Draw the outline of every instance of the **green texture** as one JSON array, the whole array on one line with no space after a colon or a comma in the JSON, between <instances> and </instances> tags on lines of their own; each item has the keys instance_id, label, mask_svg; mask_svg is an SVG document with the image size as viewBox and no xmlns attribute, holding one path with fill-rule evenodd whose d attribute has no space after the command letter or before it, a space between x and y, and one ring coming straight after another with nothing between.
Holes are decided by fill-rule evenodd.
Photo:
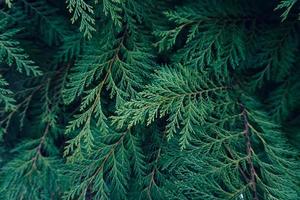
<instances>
[{"instance_id":1,"label":"green texture","mask_svg":"<svg viewBox=\"0 0 300 200\"><path fill-rule=\"evenodd\" d=\"M184 1L174 0L6 0L0 2L0 200L169 200L300 200L300 70L299 66L300 40L300 1L296 0L188 0Z\"/></svg>"}]
</instances>

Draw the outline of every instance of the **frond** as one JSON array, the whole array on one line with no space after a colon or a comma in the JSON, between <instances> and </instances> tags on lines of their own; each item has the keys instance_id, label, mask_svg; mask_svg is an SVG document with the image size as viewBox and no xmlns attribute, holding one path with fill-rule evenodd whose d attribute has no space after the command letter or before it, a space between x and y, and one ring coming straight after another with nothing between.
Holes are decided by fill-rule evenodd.
<instances>
[{"instance_id":1,"label":"frond","mask_svg":"<svg viewBox=\"0 0 300 200\"><path fill-rule=\"evenodd\" d=\"M122 11L122 6L123 2L119 0L102 0L103 6L103 10L105 14L105 15L109 15L114 23L116 25L120 27L122 26L122 15L121 17Z\"/></svg>"},{"instance_id":2,"label":"frond","mask_svg":"<svg viewBox=\"0 0 300 200\"><path fill-rule=\"evenodd\" d=\"M63 18L57 16L59 12L57 8L51 6L45 1L20 0L14 4L13 8L9 10L8 14L17 24L21 24L20 21L24 23L20 26L25 25L27 31L39 33L35 35L41 37L47 44L51 46L53 45L57 45L61 42L63 38L66 33L66 24Z\"/></svg>"},{"instance_id":3,"label":"frond","mask_svg":"<svg viewBox=\"0 0 300 200\"><path fill-rule=\"evenodd\" d=\"M79 56L82 52L82 48L84 45L84 38L82 34L74 31L72 31L65 35L62 41L63 44L60 47L55 57L55 61L56 63L60 63L62 62L67 63L79 57Z\"/></svg>"},{"instance_id":4,"label":"frond","mask_svg":"<svg viewBox=\"0 0 300 200\"><path fill-rule=\"evenodd\" d=\"M81 138L86 138L86 143L90 146L93 140L93 138L90 130L94 119L97 126L100 127L102 134L106 135L109 131L109 125L102 106L103 93L105 89L110 90L110 99L115 98L116 106L122 105L129 96L134 96L141 87L142 82L142 78L150 67L151 60L151 55L145 51L147 49L140 48L136 42L132 49L126 46L130 41L129 34L125 31L121 37L116 37L112 36L102 43L91 41L89 46L86 47L84 53L69 75L70 81L64 90L65 102L70 104L77 97L82 96L82 100L80 106L78 114L74 115L74 119L72 120L67 128L67 133L70 133L79 128L82 128L77 137L71 140L70 147L71 148L78 145ZM141 59L150 60L142 64ZM110 28L111 26L106 27Z\"/></svg>"},{"instance_id":5,"label":"frond","mask_svg":"<svg viewBox=\"0 0 300 200\"><path fill-rule=\"evenodd\" d=\"M21 47L19 42L14 39L15 35L21 30L18 29L10 28L6 30L0 30L0 60L1 62L5 62L10 66L15 66L17 71L21 73L25 73L27 75L32 75L36 76L41 75L41 71L39 69L32 60L30 60L28 55L27 55L22 47ZM6 19L1 19L0 23L5 23Z\"/></svg>"},{"instance_id":6,"label":"frond","mask_svg":"<svg viewBox=\"0 0 300 200\"><path fill-rule=\"evenodd\" d=\"M223 123L218 123L207 116L206 122L201 131L197 130L197 136L193 138L193 143L187 150L174 152L170 156L177 165L174 173L179 186L178 191L188 198L225 199L258 199L292 199L297 198L296 186L299 173L297 166L296 153L286 142L274 142L277 141L284 141L283 134L279 131L279 127L272 122L267 120L267 116L264 112L257 110L257 104L252 101L249 105L249 99L242 97L246 107L235 107L242 113L234 121L230 120ZM174 159L180 159L179 163Z\"/></svg>"},{"instance_id":7,"label":"frond","mask_svg":"<svg viewBox=\"0 0 300 200\"><path fill-rule=\"evenodd\" d=\"M146 122L147 125L151 124L156 118L161 118L168 115L168 121L166 133L167 133L169 140L178 131L181 136L181 147L185 148L194 133L194 131L199 123L203 122L203 117L209 112L211 112L213 104L215 103L217 97L222 97L224 102L228 98L226 94L226 86L220 84L216 84L207 79L205 75L194 70L186 69L181 65L173 69L166 67L156 73L154 81L151 85L148 85L144 91L140 92L136 99L125 103L117 112L118 116L114 117L114 121L120 128L124 126L132 127L137 124Z\"/></svg>"},{"instance_id":8,"label":"frond","mask_svg":"<svg viewBox=\"0 0 300 200\"><path fill-rule=\"evenodd\" d=\"M13 96L15 96L14 95L12 91L8 89L8 84L6 80L0 75L0 103L1 107L4 107L4 111L7 112L12 110L15 109L16 103L16 102Z\"/></svg>"},{"instance_id":9,"label":"frond","mask_svg":"<svg viewBox=\"0 0 300 200\"><path fill-rule=\"evenodd\" d=\"M270 95L269 96L268 102L270 105L270 113L274 120L278 122L288 118L290 111L291 111L297 107L299 98L300 98L298 91L299 91L299 83L289 79L272 91Z\"/></svg>"},{"instance_id":10,"label":"frond","mask_svg":"<svg viewBox=\"0 0 300 200\"><path fill-rule=\"evenodd\" d=\"M171 0L66 0L62 1L48 0L0 0L0 200L59 200L169 200L297 200L300 195L300 170L299 166L300 118L300 91L298 63L299 43L299 0L266 1L256 0L189 0L185 1Z\"/></svg>"},{"instance_id":11,"label":"frond","mask_svg":"<svg viewBox=\"0 0 300 200\"><path fill-rule=\"evenodd\" d=\"M199 4L192 4L189 6L179 8L174 11L167 11L165 14L168 20L175 24L175 27L171 29L155 31L155 34L160 38L157 44L160 51L167 50L174 46L180 38L184 37L184 44L181 44L182 48L178 50L179 54L175 57L180 61L187 62L193 62L197 67L202 68L206 66L212 67L213 71L220 74L227 73L227 70L232 68L234 69L238 66L240 62L246 58L246 44L245 23L253 23L255 18L248 17L249 12L241 10L239 6L242 6L229 1L228 3L223 2L222 6L216 1L203 1Z\"/></svg>"},{"instance_id":12,"label":"frond","mask_svg":"<svg viewBox=\"0 0 300 200\"><path fill-rule=\"evenodd\" d=\"M12 7L13 0L5 0L6 5L10 8Z\"/></svg>"},{"instance_id":13,"label":"frond","mask_svg":"<svg viewBox=\"0 0 300 200\"><path fill-rule=\"evenodd\" d=\"M295 28L293 24L288 24L288 25L278 28L278 30L270 32L268 31L264 33L262 37L258 39L259 45L257 51L256 51L253 59L254 61L250 67L245 69L257 68L259 71L251 77L250 84L252 88L261 87L265 81L273 80L278 82L286 79L296 61L298 50L297 51L298 41L295 37Z\"/></svg>"},{"instance_id":14,"label":"frond","mask_svg":"<svg viewBox=\"0 0 300 200\"><path fill-rule=\"evenodd\" d=\"M68 0L66 1L67 5L67 8L72 15L71 22L74 23L78 20L80 25L79 30L85 34L83 35L89 39L92 37L92 33L96 31L95 26L94 11L92 6L87 3L83 0Z\"/></svg>"},{"instance_id":15,"label":"frond","mask_svg":"<svg viewBox=\"0 0 300 200\"><path fill-rule=\"evenodd\" d=\"M92 154L85 152L82 160L77 160L74 162L69 164L70 166L68 173L72 178L74 186L65 195L65 199L88 199L91 194L94 199L121 199L125 197L128 191L129 177L131 171L138 174L143 175L144 165L143 167L144 157L140 149L140 145L131 131L127 131L122 133L110 133L105 136L99 136L99 133L97 134L99 137L93 149L93 153ZM82 148L83 152L86 151ZM92 130L96 132L96 129Z\"/></svg>"},{"instance_id":16,"label":"frond","mask_svg":"<svg viewBox=\"0 0 300 200\"><path fill-rule=\"evenodd\" d=\"M281 15L282 21L285 21L287 18L291 10L295 5L298 1L299 0L281 0L280 2L275 9L276 10L284 10Z\"/></svg>"},{"instance_id":17,"label":"frond","mask_svg":"<svg viewBox=\"0 0 300 200\"><path fill-rule=\"evenodd\" d=\"M58 168L61 162L56 155L47 154L54 151L49 149L49 147L54 148L53 145L47 136L49 129L46 125L45 131L42 137L38 139L34 139L29 141L25 141L19 145L14 151L16 155L15 158L10 161L1 168L1 192L7 200L19 199L23 198L36 200L41 199L48 199L55 196L59 196L63 185L61 179ZM11 188L8 190L4 188Z\"/></svg>"}]
</instances>

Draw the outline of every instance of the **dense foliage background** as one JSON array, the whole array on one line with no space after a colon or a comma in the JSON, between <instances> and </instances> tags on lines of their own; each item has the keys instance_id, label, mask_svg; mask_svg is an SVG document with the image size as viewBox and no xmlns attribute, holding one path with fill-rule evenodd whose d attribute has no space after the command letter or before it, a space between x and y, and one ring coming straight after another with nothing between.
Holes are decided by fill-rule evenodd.
<instances>
[{"instance_id":1,"label":"dense foliage background","mask_svg":"<svg viewBox=\"0 0 300 200\"><path fill-rule=\"evenodd\" d=\"M70 0L63 1L46 0L5 0L0 2L0 199L7 200L93 199L97 200L140 199L246 200L300 200L299 144L300 138L300 80L299 55L300 23L299 19L300 3L296 0L193 0L189 1L169 0Z\"/></svg>"}]
</instances>

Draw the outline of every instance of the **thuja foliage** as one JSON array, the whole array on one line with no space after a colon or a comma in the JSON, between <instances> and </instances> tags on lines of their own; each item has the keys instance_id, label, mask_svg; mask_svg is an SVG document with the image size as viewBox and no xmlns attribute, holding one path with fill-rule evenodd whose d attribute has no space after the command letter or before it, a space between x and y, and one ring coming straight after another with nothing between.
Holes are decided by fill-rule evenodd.
<instances>
[{"instance_id":1,"label":"thuja foliage","mask_svg":"<svg viewBox=\"0 0 300 200\"><path fill-rule=\"evenodd\" d=\"M103 200L148 199L152 200L169 199L222 200L226 199L245 200L300 200L300 162L299 158L300 126L300 72L299 68L300 4L298 0L265 1L255 0L195 0L191 1L165 0L68 0L64 1L44 0L1 0L0 5L0 193L0 200L43 200L58 199Z\"/></svg>"}]
</instances>

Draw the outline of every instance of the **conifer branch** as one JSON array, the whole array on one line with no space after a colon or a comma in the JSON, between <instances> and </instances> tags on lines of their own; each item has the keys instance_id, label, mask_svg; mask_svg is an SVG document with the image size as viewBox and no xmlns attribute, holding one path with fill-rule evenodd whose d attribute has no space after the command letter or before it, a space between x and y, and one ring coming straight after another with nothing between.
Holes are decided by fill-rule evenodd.
<instances>
[{"instance_id":1,"label":"conifer branch","mask_svg":"<svg viewBox=\"0 0 300 200\"><path fill-rule=\"evenodd\" d=\"M50 127L50 123L47 123L45 127L45 129L38 145L35 150L36 152L33 158L31 159L32 163L32 169L36 169L37 167L36 168L36 163L40 155L41 157L42 153L42 148L45 142L47 136L49 132ZM27 173L30 174L30 172Z\"/></svg>"},{"instance_id":2,"label":"conifer branch","mask_svg":"<svg viewBox=\"0 0 300 200\"><path fill-rule=\"evenodd\" d=\"M83 196L87 194L86 193L89 187L98 175L98 174L102 172L105 165L108 160L113 154L116 148L123 142L124 138L128 132L125 132L116 143L114 143L109 152L105 156L103 159L103 160L97 169L91 176L91 177L88 182L85 191L84 189L80 195L79 194L79 199L84 198L86 198Z\"/></svg>"},{"instance_id":3,"label":"conifer branch","mask_svg":"<svg viewBox=\"0 0 300 200\"><path fill-rule=\"evenodd\" d=\"M253 195L254 200L259 200L258 197L256 185L256 179L257 175L252 159L253 155L253 151L251 143L250 134L250 130L248 125L249 123L247 113L245 107L242 106L243 112L242 110L243 115L244 127L244 135L246 143L246 150L248 158L248 162L250 169L250 184L254 194Z\"/></svg>"},{"instance_id":4,"label":"conifer branch","mask_svg":"<svg viewBox=\"0 0 300 200\"><path fill-rule=\"evenodd\" d=\"M114 54L112 58L107 62L108 66L107 70L106 70L104 78L101 81L94 89L91 89L95 92L91 93L96 95L92 98L87 95L85 100L81 103L81 107L80 110L84 114L79 114L75 115L75 119L72 121L70 123L67 127L66 133L69 133L73 131L78 127L83 126L79 134L73 139L68 142L70 143L65 149L65 155L67 155L70 151L72 149L76 146L78 146L80 142L83 138L86 138L86 140L93 140L91 135L87 133L90 130L93 116L93 114L98 112L100 111L96 111L99 109L99 104L101 104L101 97L102 91L109 78L111 75L113 66L115 63L119 58L119 54L124 41L126 36L126 28L125 31L121 38L117 47L114 51ZM102 112L103 117L98 114L97 118L104 118L100 120L103 120L105 117L103 113ZM104 132L108 132L108 127L105 127L105 128ZM84 121L82 120L82 116L84 116ZM89 101L90 97L92 100L92 102ZM91 146L90 141L88 145L89 146Z\"/></svg>"},{"instance_id":5,"label":"conifer branch","mask_svg":"<svg viewBox=\"0 0 300 200\"><path fill-rule=\"evenodd\" d=\"M299 29L299 0L282 0L278 3L257 0L249 1L225 0L166 1L152 0L67 0L63 1L45 0L0 0L0 64L0 199L11 200L19 199L42 200L56 199L75 200L114 200L145 199L158 200L167 199L244 200L275 199L294 200L299 198L299 127L300 91L298 59L300 42Z\"/></svg>"}]
</instances>

